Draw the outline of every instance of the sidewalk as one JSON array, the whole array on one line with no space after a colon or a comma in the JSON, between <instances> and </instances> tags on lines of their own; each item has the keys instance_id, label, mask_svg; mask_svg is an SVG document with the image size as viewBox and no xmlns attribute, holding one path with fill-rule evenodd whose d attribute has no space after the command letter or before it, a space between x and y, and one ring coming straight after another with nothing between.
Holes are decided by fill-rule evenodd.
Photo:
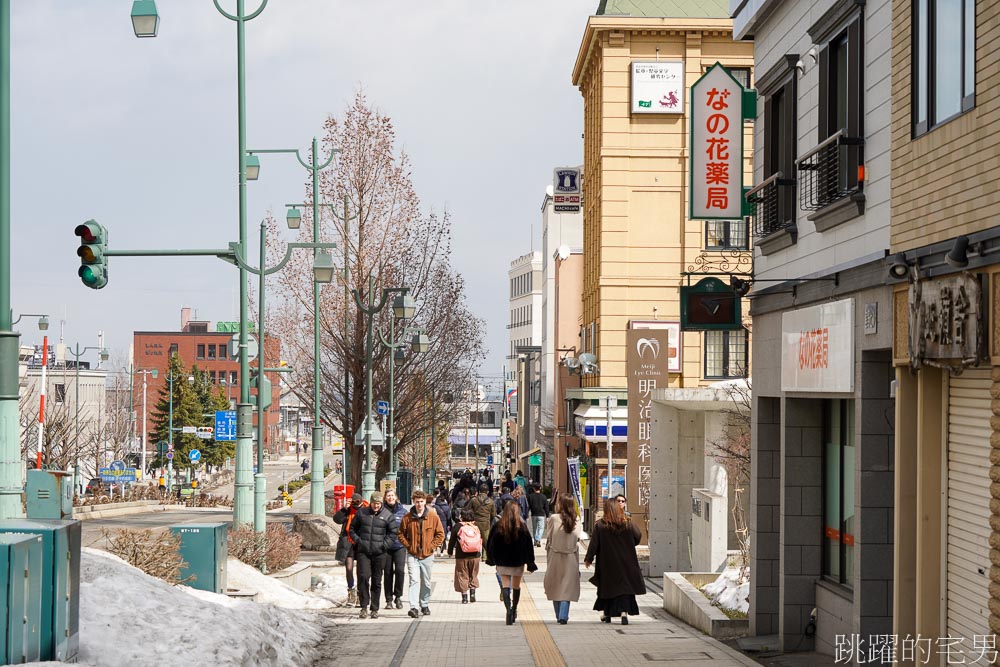
<instances>
[{"instance_id":1,"label":"sidewalk","mask_svg":"<svg viewBox=\"0 0 1000 667\"><path fill-rule=\"evenodd\" d=\"M380 610L380 619L359 620L358 609L345 607L329 613L331 627L319 648L321 657L315 665L354 664L352 657L369 666L435 667L464 664L534 665L549 667L588 665L600 666L645 664L649 662L683 665L702 663L728 667L760 665L751 659L685 625L663 612L661 598L651 592L638 598L641 615L631 618L629 626L599 623L599 613L592 610L597 591L587 580L593 570L582 569L582 599L571 607L569 625L557 625L550 602L544 598L544 550L536 549L539 571L525 578L517 622L514 626L505 626L505 613L493 568L481 565L478 603L464 605L453 589L453 559L436 558L430 616L410 620L404 590L404 609Z\"/></svg>"}]
</instances>

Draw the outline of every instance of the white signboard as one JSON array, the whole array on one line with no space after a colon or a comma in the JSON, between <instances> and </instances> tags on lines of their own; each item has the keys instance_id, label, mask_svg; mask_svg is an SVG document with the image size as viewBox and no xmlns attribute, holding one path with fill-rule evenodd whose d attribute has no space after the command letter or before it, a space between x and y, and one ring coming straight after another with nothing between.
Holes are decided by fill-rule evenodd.
<instances>
[{"instance_id":1,"label":"white signboard","mask_svg":"<svg viewBox=\"0 0 1000 667\"><path fill-rule=\"evenodd\" d=\"M631 113L636 114L684 114L684 61L667 61L647 62L633 61L631 65Z\"/></svg>"},{"instance_id":2,"label":"white signboard","mask_svg":"<svg viewBox=\"0 0 1000 667\"><path fill-rule=\"evenodd\" d=\"M853 392L854 368L854 302L852 298L782 313L782 356L781 369L782 391L795 392Z\"/></svg>"},{"instance_id":3,"label":"white signboard","mask_svg":"<svg viewBox=\"0 0 1000 667\"><path fill-rule=\"evenodd\" d=\"M743 157L742 87L722 65L716 63L691 87L691 179L690 218L697 220L721 219L725 220L740 219L742 215Z\"/></svg>"},{"instance_id":4,"label":"white signboard","mask_svg":"<svg viewBox=\"0 0 1000 667\"><path fill-rule=\"evenodd\" d=\"M668 331L668 337L669 343L666 350L668 365L668 372L673 373L682 373L682 344L680 323L660 320L646 320L642 321L634 320L630 324L630 328L635 329L664 329Z\"/></svg>"},{"instance_id":5,"label":"white signboard","mask_svg":"<svg viewBox=\"0 0 1000 667\"><path fill-rule=\"evenodd\" d=\"M579 167L565 167L553 169L553 194L554 208L555 212L579 213L581 204L581 175Z\"/></svg>"}]
</instances>

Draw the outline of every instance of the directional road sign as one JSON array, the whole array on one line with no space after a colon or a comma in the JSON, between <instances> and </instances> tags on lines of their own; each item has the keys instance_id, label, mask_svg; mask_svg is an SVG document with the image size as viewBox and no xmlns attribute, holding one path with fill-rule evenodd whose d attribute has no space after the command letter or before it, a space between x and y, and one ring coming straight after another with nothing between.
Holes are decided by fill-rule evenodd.
<instances>
[{"instance_id":1,"label":"directional road sign","mask_svg":"<svg viewBox=\"0 0 1000 667\"><path fill-rule=\"evenodd\" d=\"M220 410L215 412L215 441L232 441L236 440L236 430L237 412L234 410Z\"/></svg>"},{"instance_id":2,"label":"directional road sign","mask_svg":"<svg viewBox=\"0 0 1000 667\"><path fill-rule=\"evenodd\" d=\"M200 461L202 455L199 449L193 449L189 451L189 460L193 463Z\"/></svg>"},{"instance_id":3,"label":"directional road sign","mask_svg":"<svg viewBox=\"0 0 1000 667\"><path fill-rule=\"evenodd\" d=\"M380 415L388 415L389 406L388 402L380 400L381 401L377 401L377 413Z\"/></svg>"}]
</instances>

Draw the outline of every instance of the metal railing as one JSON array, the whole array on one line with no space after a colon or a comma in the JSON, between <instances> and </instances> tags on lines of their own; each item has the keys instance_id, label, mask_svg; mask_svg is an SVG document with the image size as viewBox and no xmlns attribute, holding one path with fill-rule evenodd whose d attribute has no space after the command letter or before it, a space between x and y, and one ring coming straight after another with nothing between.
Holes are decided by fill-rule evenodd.
<instances>
[{"instance_id":1,"label":"metal railing","mask_svg":"<svg viewBox=\"0 0 1000 667\"><path fill-rule=\"evenodd\" d=\"M859 147L865 142L862 138L849 137L843 128L825 140L796 160L796 167L800 174L799 205L803 210L817 211L845 198L857 191L863 182L863 168L861 164Z\"/></svg>"},{"instance_id":2,"label":"metal railing","mask_svg":"<svg viewBox=\"0 0 1000 667\"><path fill-rule=\"evenodd\" d=\"M778 171L747 192L746 198L753 210L753 232L755 239L761 239L795 225L794 211L787 211L788 205L782 205L783 195L787 192L787 188L794 186L796 180L783 177L783 172Z\"/></svg>"}]
</instances>

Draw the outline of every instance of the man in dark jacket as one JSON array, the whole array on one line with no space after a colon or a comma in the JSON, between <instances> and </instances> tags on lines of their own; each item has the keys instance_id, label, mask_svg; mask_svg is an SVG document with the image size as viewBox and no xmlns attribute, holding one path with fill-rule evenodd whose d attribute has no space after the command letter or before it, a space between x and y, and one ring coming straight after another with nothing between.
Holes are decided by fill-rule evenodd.
<instances>
[{"instance_id":1,"label":"man in dark jacket","mask_svg":"<svg viewBox=\"0 0 1000 667\"><path fill-rule=\"evenodd\" d=\"M540 547L545 525L545 519L550 515L548 500L540 490L538 485L529 485L527 499L529 507L531 528L535 547Z\"/></svg>"},{"instance_id":2,"label":"man in dark jacket","mask_svg":"<svg viewBox=\"0 0 1000 667\"><path fill-rule=\"evenodd\" d=\"M393 514L393 521L390 528L394 543L389 547L386 557L386 564L384 576L384 590L387 608L394 606L398 609L402 608L401 598L405 581L406 565L406 550L398 539L397 533L402 519L407 511L404 505L399 502L395 490L389 488L384 495L384 507Z\"/></svg>"},{"instance_id":3,"label":"man in dark jacket","mask_svg":"<svg viewBox=\"0 0 1000 667\"><path fill-rule=\"evenodd\" d=\"M359 510L350 527L350 535L355 544L358 567L358 593L361 606L360 619L368 618L370 609L372 618L378 618L378 613L381 594L383 573L388 550L394 541L390 528L394 520L393 514L383 506L383 499L381 493L375 492L371 495L369 506Z\"/></svg>"}]
</instances>

